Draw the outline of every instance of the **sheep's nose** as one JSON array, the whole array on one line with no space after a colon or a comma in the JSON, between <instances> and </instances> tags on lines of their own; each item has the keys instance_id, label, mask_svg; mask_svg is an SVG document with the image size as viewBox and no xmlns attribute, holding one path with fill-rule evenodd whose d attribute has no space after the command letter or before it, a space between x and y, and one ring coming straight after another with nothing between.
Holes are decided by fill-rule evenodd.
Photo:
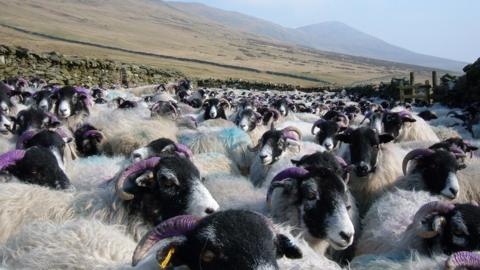
<instances>
[{"instance_id":1,"label":"sheep's nose","mask_svg":"<svg viewBox=\"0 0 480 270\"><path fill-rule=\"evenodd\" d=\"M457 195L458 191L457 189L450 187L449 189L451 193L455 196Z\"/></svg>"},{"instance_id":2,"label":"sheep's nose","mask_svg":"<svg viewBox=\"0 0 480 270\"><path fill-rule=\"evenodd\" d=\"M334 146L330 143L326 143L328 144L325 144L325 146L327 150L331 150L333 147Z\"/></svg>"},{"instance_id":3,"label":"sheep's nose","mask_svg":"<svg viewBox=\"0 0 480 270\"><path fill-rule=\"evenodd\" d=\"M267 155L260 155L260 159L262 159L263 160L267 158Z\"/></svg>"},{"instance_id":4,"label":"sheep's nose","mask_svg":"<svg viewBox=\"0 0 480 270\"><path fill-rule=\"evenodd\" d=\"M216 211L212 208L207 208L205 211L205 213L209 215L214 213Z\"/></svg>"},{"instance_id":5,"label":"sheep's nose","mask_svg":"<svg viewBox=\"0 0 480 270\"><path fill-rule=\"evenodd\" d=\"M4 127L8 129L12 128L11 127L11 124L4 124Z\"/></svg>"},{"instance_id":6,"label":"sheep's nose","mask_svg":"<svg viewBox=\"0 0 480 270\"><path fill-rule=\"evenodd\" d=\"M347 233L348 232L343 232L343 231L339 233L340 236L344 241L349 242L350 242L350 241L353 236L353 234L349 232Z\"/></svg>"},{"instance_id":7,"label":"sheep's nose","mask_svg":"<svg viewBox=\"0 0 480 270\"><path fill-rule=\"evenodd\" d=\"M67 111L67 109L61 109L59 110L63 113Z\"/></svg>"}]
</instances>

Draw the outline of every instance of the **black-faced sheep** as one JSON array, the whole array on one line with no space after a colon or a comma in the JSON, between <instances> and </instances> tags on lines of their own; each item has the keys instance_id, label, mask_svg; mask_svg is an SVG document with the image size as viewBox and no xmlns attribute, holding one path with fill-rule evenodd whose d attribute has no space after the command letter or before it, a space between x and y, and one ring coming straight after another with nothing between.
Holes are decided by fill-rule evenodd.
<instances>
[{"instance_id":1,"label":"black-faced sheep","mask_svg":"<svg viewBox=\"0 0 480 270\"><path fill-rule=\"evenodd\" d=\"M161 222L165 219L182 214L191 214L201 217L215 212L219 207L217 203L201 182L199 172L192 162L187 159L176 156L168 156L160 158L156 157L133 164L121 173L114 179L105 183L103 187L74 194L56 191L30 185L9 183L2 184L0 201L3 206L0 212L0 226L2 230L0 234L1 243L10 235L20 229L24 224L38 220L50 220L61 223L78 217L93 217L98 218L109 224L121 224L126 225L131 233L136 237L144 233L146 229Z\"/></svg>"}]
</instances>

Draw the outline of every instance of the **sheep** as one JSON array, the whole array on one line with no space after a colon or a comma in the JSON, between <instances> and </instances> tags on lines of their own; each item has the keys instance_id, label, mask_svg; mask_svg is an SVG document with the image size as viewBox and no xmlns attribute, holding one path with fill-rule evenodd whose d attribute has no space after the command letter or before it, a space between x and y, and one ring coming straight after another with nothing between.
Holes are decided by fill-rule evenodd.
<instances>
[{"instance_id":1,"label":"sheep","mask_svg":"<svg viewBox=\"0 0 480 270\"><path fill-rule=\"evenodd\" d=\"M396 180L401 174L401 165L405 150L392 143L387 143L395 139L390 134L379 134L374 130L368 127L360 127L356 129L348 129L343 133L337 135L337 139L346 144L339 149L338 155L346 161L354 171L350 176L349 187L357 202L361 216L366 212L371 204L389 188L393 186Z\"/></svg>"},{"instance_id":2,"label":"sheep","mask_svg":"<svg viewBox=\"0 0 480 270\"><path fill-rule=\"evenodd\" d=\"M16 146L17 149L26 149L35 146L40 146L50 150L57 160L58 164L63 171L70 165L71 161L77 157L76 150L75 148L71 147L71 140L65 132L63 132L63 129L54 130L45 130L25 132L23 135L18 138Z\"/></svg>"},{"instance_id":3,"label":"sheep","mask_svg":"<svg viewBox=\"0 0 480 270\"><path fill-rule=\"evenodd\" d=\"M267 197L267 202L271 207L271 212L274 222L285 223L296 228L302 232L305 238L310 245L321 254L324 254L330 246L337 250L343 250L349 247L353 242L355 230L352 220L356 218L355 204L345 182L334 172L328 168L318 168L310 171L300 168L290 168L281 172L272 180Z\"/></svg>"},{"instance_id":4,"label":"sheep","mask_svg":"<svg viewBox=\"0 0 480 270\"><path fill-rule=\"evenodd\" d=\"M101 153L99 147L101 143L105 136L97 129L91 125L86 124L74 131L74 137L76 148L84 157L88 156L97 155Z\"/></svg>"},{"instance_id":5,"label":"sheep","mask_svg":"<svg viewBox=\"0 0 480 270\"><path fill-rule=\"evenodd\" d=\"M437 142L440 140L426 121L408 111L396 108L391 111L379 111L367 113L366 118L370 120L370 127L377 130L380 133L387 133L394 136L396 142L417 141L432 141Z\"/></svg>"},{"instance_id":6,"label":"sheep","mask_svg":"<svg viewBox=\"0 0 480 270\"><path fill-rule=\"evenodd\" d=\"M176 143L168 138L161 138L150 142L147 146L134 150L130 158L134 161L139 161L143 159L147 159L154 156L158 156L162 154L167 153L173 154L175 153L180 154L187 158L191 158L193 154L190 149L186 146L181 144Z\"/></svg>"},{"instance_id":7,"label":"sheep","mask_svg":"<svg viewBox=\"0 0 480 270\"><path fill-rule=\"evenodd\" d=\"M199 121L200 122L211 119L216 119L218 118L227 119L226 109L227 111L229 110L231 106L229 102L228 101L224 99L220 99L212 98L213 99L208 99L204 101L203 108L204 106L204 111L203 115L200 115L198 119Z\"/></svg>"},{"instance_id":8,"label":"sheep","mask_svg":"<svg viewBox=\"0 0 480 270\"><path fill-rule=\"evenodd\" d=\"M189 147L194 154L214 152L225 154L237 164L239 171L246 172L250 166L252 157L253 156L248 149L248 148L252 143L248 134L236 127L230 128L222 128L218 129L208 128L201 128L196 132L185 132L180 134L178 140L181 143ZM206 123L211 120L203 122Z\"/></svg>"},{"instance_id":9,"label":"sheep","mask_svg":"<svg viewBox=\"0 0 480 270\"><path fill-rule=\"evenodd\" d=\"M288 127L281 130L275 130L272 125L272 129L266 132L259 141L257 145L250 150L256 153L253 163L250 168L250 180L257 187L262 186L274 177L279 172L290 165L291 159L294 158L300 157L307 154L311 154L317 151L324 151L320 146L313 143L305 142L301 141L302 135L300 131L293 127Z\"/></svg>"},{"instance_id":10,"label":"sheep","mask_svg":"<svg viewBox=\"0 0 480 270\"><path fill-rule=\"evenodd\" d=\"M49 112L53 109L54 105L54 103L52 97L53 93L51 91L47 90L40 90L42 91L35 92L32 97L34 102L33 106L36 108L45 112Z\"/></svg>"},{"instance_id":11,"label":"sheep","mask_svg":"<svg viewBox=\"0 0 480 270\"><path fill-rule=\"evenodd\" d=\"M381 199L372 206L364 220L364 230L357 246L357 254L398 254L412 249L417 251L421 254L449 254L455 252L476 250L480 249L480 244L477 238L478 228L478 215L480 207L468 204L448 204L435 201L434 197L425 192L397 190Z\"/></svg>"},{"instance_id":12,"label":"sheep","mask_svg":"<svg viewBox=\"0 0 480 270\"><path fill-rule=\"evenodd\" d=\"M402 169L405 176L397 179L395 186L403 189L414 190L427 190L435 194L440 194L449 199L455 199L460 191L459 182L457 176L457 171L465 168L465 166L458 162L456 158L465 158L465 153L459 149L455 151L452 148L451 152L440 148L435 150L429 149L417 149L413 150L406 155L402 163ZM414 160L414 166L411 166L407 176L407 167L410 160Z\"/></svg>"},{"instance_id":13,"label":"sheep","mask_svg":"<svg viewBox=\"0 0 480 270\"><path fill-rule=\"evenodd\" d=\"M55 102L54 109L55 114L60 118L69 129L75 130L84 123L90 114L89 107L93 106L93 102L90 95L86 89L79 87L66 86L61 88L54 92L52 98L56 100Z\"/></svg>"},{"instance_id":14,"label":"sheep","mask_svg":"<svg viewBox=\"0 0 480 270\"><path fill-rule=\"evenodd\" d=\"M156 157L136 163L130 166L113 180L109 181L99 188L75 193L65 193L31 185L11 183L3 184L0 190L1 195L0 224L0 242L4 242L7 237L18 230L25 224L37 220L50 220L60 223L70 220L76 217L93 217L98 218L109 224L126 224L132 236L137 237L149 227L157 224L164 219L185 213L197 216L203 216L213 213L219 208L218 204L200 181L200 176L196 167L187 159L176 156L165 156L163 157Z\"/></svg>"},{"instance_id":15,"label":"sheep","mask_svg":"<svg viewBox=\"0 0 480 270\"><path fill-rule=\"evenodd\" d=\"M90 124L99 129L105 137L100 145L101 152L111 155L119 155L130 156L132 152L154 140L163 137L176 141L177 128L174 121L163 118L148 119L147 117L142 116L142 108L129 111L118 110L108 113L100 113L95 117L89 119Z\"/></svg>"},{"instance_id":16,"label":"sheep","mask_svg":"<svg viewBox=\"0 0 480 270\"><path fill-rule=\"evenodd\" d=\"M4 113L0 112L0 153L2 153L6 152L15 148L15 140L16 142L13 132L12 134L14 125L13 118L3 114Z\"/></svg>"},{"instance_id":17,"label":"sheep","mask_svg":"<svg viewBox=\"0 0 480 270\"><path fill-rule=\"evenodd\" d=\"M348 128L348 123L340 121L338 122L330 120L319 119L312 125L311 130L311 134L315 136L315 141L320 145L324 147L328 151L333 151L337 147L338 143L336 136L339 132ZM318 132L314 131L318 128Z\"/></svg>"},{"instance_id":18,"label":"sheep","mask_svg":"<svg viewBox=\"0 0 480 270\"><path fill-rule=\"evenodd\" d=\"M60 165L61 164L51 150L40 146L35 146L25 150L14 150L0 155L0 171L9 173L16 178L14 179L22 182L41 185L57 189L71 189L72 187L69 179Z\"/></svg>"},{"instance_id":19,"label":"sheep","mask_svg":"<svg viewBox=\"0 0 480 270\"><path fill-rule=\"evenodd\" d=\"M238 259L243 264L262 263L270 263L274 269L341 269L338 265L322 256L316 254L301 240L295 239L283 227L269 224L264 217L250 212L242 211L225 211L217 214L211 218L198 221L191 225L191 217L180 217L161 224L145 236L143 241L137 244L123 234L124 228L119 226L106 225L94 220L79 220L60 226L46 222L32 224L22 229L24 233L16 235L9 240L6 246L0 248L0 254L3 260L2 266L10 268L37 269L63 269L67 268L98 269L158 269L160 264L176 264L180 262L190 264L193 270L198 263L192 264L181 258L186 246L194 247L195 238L210 240L211 234L201 232L214 230L218 239L213 244L229 243L221 249L229 255L226 262L229 269ZM208 260L206 256L193 248L194 254L188 257ZM169 261L164 258L170 247L175 245L176 249ZM230 226L232 220L251 226ZM134 254L136 266L128 266L132 263L131 254ZM173 233L169 238L160 234L169 231ZM209 265L202 262L202 269L211 269ZM257 248L247 248L253 244L263 243ZM261 269L252 265L247 265L245 269ZM209 250L207 255L216 254ZM210 260L219 260L214 256ZM155 253L160 254L157 260ZM190 228L197 228L193 232ZM237 252L244 249L244 253ZM220 269L227 269L220 265ZM244 234L245 229L250 231ZM254 259L260 257L264 259Z\"/></svg>"}]
</instances>

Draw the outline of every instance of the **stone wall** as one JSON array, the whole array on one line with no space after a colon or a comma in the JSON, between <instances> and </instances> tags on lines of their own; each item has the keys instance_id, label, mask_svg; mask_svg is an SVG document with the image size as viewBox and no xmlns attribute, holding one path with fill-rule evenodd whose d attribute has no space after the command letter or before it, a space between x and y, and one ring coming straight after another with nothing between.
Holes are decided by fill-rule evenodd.
<instances>
[{"instance_id":1,"label":"stone wall","mask_svg":"<svg viewBox=\"0 0 480 270\"><path fill-rule=\"evenodd\" d=\"M185 76L179 72L171 70L163 70L142 65L136 65L117 62L111 60L76 57L63 55L55 52L45 53L38 53L32 52L27 49L19 47L0 45L0 79L6 79L21 76L28 79L35 78L45 79L49 83L55 83L86 86L97 85L109 86L113 84L122 84L130 87L140 85L161 83L171 81Z\"/></svg>"}]
</instances>

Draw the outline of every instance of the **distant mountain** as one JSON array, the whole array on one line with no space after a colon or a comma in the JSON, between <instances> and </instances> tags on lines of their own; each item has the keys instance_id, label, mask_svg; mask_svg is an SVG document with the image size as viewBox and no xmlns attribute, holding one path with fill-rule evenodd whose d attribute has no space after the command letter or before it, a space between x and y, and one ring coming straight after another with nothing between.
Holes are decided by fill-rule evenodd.
<instances>
[{"instance_id":1,"label":"distant mountain","mask_svg":"<svg viewBox=\"0 0 480 270\"><path fill-rule=\"evenodd\" d=\"M443 58L420 54L408 50L388 43L380 39L355 29L341 22L327 22L301 27L296 29L284 27L274 23L240 13L215 8L199 3L173 2L165 2L173 7L192 16L212 21L225 26L282 42L309 47L321 50L371 58L396 62L456 71L460 72L467 63Z\"/></svg>"}]
</instances>

